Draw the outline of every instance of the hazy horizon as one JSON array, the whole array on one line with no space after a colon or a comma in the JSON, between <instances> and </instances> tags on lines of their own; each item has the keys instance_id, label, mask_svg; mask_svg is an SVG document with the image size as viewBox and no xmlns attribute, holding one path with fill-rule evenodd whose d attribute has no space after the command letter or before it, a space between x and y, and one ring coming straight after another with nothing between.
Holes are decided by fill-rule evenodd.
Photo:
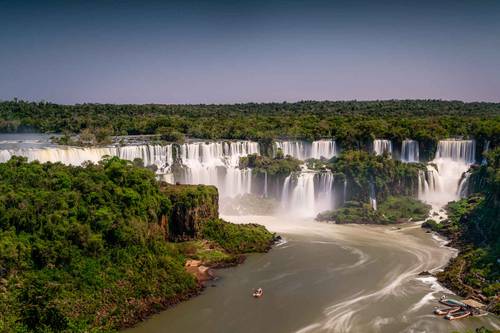
<instances>
[{"instance_id":1,"label":"hazy horizon","mask_svg":"<svg viewBox=\"0 0 500 333\"><path fill-rule=\"evenodd\" d=\"M79 1L17 2L0 0L0 17L4 27L0 32L0 100L11 100L16 97L27 101L46 101L63 104L100 103L125 104L226 104L313 101L349 101L421 99L456 100L467 102L500 102L500 2L492 0L477 2L471 0L409 3L398 1L339 0L285 1L148 1Z\"/></svg>"}]
</instances>

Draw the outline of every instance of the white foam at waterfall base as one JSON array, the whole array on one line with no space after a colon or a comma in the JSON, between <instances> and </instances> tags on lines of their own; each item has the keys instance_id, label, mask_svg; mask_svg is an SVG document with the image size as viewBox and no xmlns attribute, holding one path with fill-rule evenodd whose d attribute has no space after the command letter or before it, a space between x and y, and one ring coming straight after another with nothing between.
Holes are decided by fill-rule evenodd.
<instances>
[{"instance_id":1,"label":"white foam at waterfall base","mask_svg":"<svg viewBox=\"0 0 500 333\"><path fill-rule=\"evenodd\" d=\"M438 145L435 157L428 166L428 170L424 179L420 178L419 197L435 207L442 207L450 201L454 201L460 198L458 190L462 176L469 168L474 161L475 153L475 140L441 140Z\"/></svg>"}]
</instances>

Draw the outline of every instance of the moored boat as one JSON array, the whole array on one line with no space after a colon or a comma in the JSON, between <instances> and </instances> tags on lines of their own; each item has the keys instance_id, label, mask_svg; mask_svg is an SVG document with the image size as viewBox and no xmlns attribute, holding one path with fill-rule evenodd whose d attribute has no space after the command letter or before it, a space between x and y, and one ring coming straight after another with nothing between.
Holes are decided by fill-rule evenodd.
<instances>
[{"instance_id":1,"label":"moored boat","mask_svg":"<svg viewBox=\"0 0 500 333\"><path fill-rule=\"evenodd\" d=\"M460 319L467 317L471 315L471 312L466 310L462 310L452 313L448 313L445 317L445 319L449 320L453 320Z\"/></svg>"},{"instance_id":2,"label":"moored boat","mask_svg":"<svg viewBox=\"0 0 500 333\"><path fill-rule=\"evenodd\" d=\"M467 306L467 305L457 300L446 298L442 298L438 301L442 304L452 307L461 307L466 308Z\"/></svg>"},{"instance_id":3,"label":"moored boat","mask_svg":"<svg viewBox=\"0 0 500 333\"><path fill-rule=\"evenodd\" d=\"M447 315L447 314L456 312L460 310L462 308L457 306L458 307L441 308L437 308L434 310L434 314L439 315Z\"/></svg>"}]
</instances>

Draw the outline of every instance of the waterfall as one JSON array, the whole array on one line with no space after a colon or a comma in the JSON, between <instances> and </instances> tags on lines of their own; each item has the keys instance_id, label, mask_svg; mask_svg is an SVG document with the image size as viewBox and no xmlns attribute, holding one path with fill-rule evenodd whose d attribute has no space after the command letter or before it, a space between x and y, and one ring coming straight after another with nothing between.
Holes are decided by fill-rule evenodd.
<instances>
[{"instance_id":1,"label":"waterfall","mask_svg":"<svg viewBox=\"0 0 500 333\"><path fill-rule=\"evenodd\" d=\"M483 153L483 156L481 163L483 165L487 164L487 160L485 156L484 156L487 152L488 153L490 146L490 142L491 141L487 140L486 139Z\"/></svg>"},{"instance_id":2,"label":"waterfall","mask_svg":"<svg viewBox=\"0 0 500 333\"><path fill-rule=\"evenodd\" d=\"M402 145L401 160L404 162L408 163L419 162L419 146L417 141L413 140L405 139L407 140L403 140Z\"/></svg>"},{"instance_id":3,"label":"waterfall","mask_svg":"<svg viewBox=\"0 0 500 333\"><path fill-rule=\"evenodd\" d=\"M314 172L307 169L297 174L291 174L284 180L281 202L282 207L287 214L291 214L303 217L311 217L322 211L335 209L333 188L334 180L334 175L330 172Z\"/></svg>"},{"instance_id":4,"label":"waterfall","mask_svg":"<svg viewBox=\"0 0 500 333\"><path fill-rule=\"evenodd\" d=\"M330 172L323 172L316 174L317 182L317 187L315 190L316 195L315 208L315 212L319 212L334 209L334 190L333 186L334 184L334 175Z\"/></svg>"},{"instance_id":5,"label":"waterfall","mask_svg":"<svg viewBox=\"0 0 500 333\"><path fill-rule=\"evenodd\" d=\"M460 188L465 188L466 176L461 183L462 176L474 162L475 154L475 140L443 140L439 141L434 160L428 165L425 179L427 183L426 187L421 189L418 197L436 207L443 207L447 202L459 199L463 192Z\"/></svg>"},{"instance_id":6,"label":"waterfall","mask_svg":"<svg viewBox=\"0 0 500 333\"><path fill-rule=\"evenodd\" d=\"M467 197L469 193L468 194L469 179L471 175L472 174L468 171L465 173L464 173L462 178L460 179L459 184L456 195L461 198L463 198Z\"/></svg>"},{"instance_id":7,"label":"waterfall","mask_svg":"<svg viewBox=\"0 0 500 333\"><path fill-rule=\"evenodd\" d=\"M243 141L235 142L203 142L187 143L180 146L180 162L184 166L181 181L188 184L202 184L213 185L218 187L221 197L227 196L230 197L251 192L252 188L252 169L246 169L243 170L239 168L239 159L250 154L259 154L259 146L257 142Z\"/></svg>"},{"instance_id":8,"label":"waterfall","mask_svg":"<svg viewBox=\"0 0 500 333\"><path fill-rule=\"evenodd\" d=\"M284 156L290 155L295 158L300 160L304 160L308 158L310 149L309 145L305 142L301 141L280 141L276 142L277 148L280 148L283 152Z\"/></svg>"},{"instance_id":9,"label":"waterfall","mask_svg":"<svg viewBox=\"0 0 500 333\"><path fill-rule=\"evenodd\" d=\"M319 159L321 158L330 159L335 156L337 156L337 152L336 143L334 140L320 140L318 141L314 141L312 144L311 154L311 158Z\"/></svg>"},{"instance_id":10,"label":"waterfall","mask_svg":"<svg viewBox=\"0 0 500 333\"><path fill-rule=\"evenodd\" d=\"M369 187L369 191L370 201L371 207L375 210L377 210L377 201L376 196L375 187L373 183L374 182L370 182Z\"/></svg>"},{"instance_id":11,"label":"waterfall","mask_svg":"<svg viewBox=\"0 0 500 333\"><path fill-rule=\"evenodd\" d=\"M318 140L311 143L306 141L276 141L276 147L281 149L285 156L289 155L297 159L302 160L306 160L312 158L319 159L321 158L330 159L333 157L338 155L338 151L335 140L325 140Z\"/></svg>"},{"instance_id":12,"label":"waterfall","mask_svg":"<svg viewBox=\"0 0 500 333\"><path fill-rule=\"evenodd\" d=\"M282 199L282 203L283 207L287 213L303 217L307 217L314 216L315 208L315 196L314 179L315 173L311 172L302 172L297 175L290 175L285 180ZM291 178L296 177L296 180Z\"/></svg>"},{"instance_id":13,"label":"waterfall","mask_svg":"<svg viewBox=\"0 0 500 333\"><path fill-rule=\"evenodd\" d=\"M392 142L389 140L381 139L377 139L373 141L373 150L377 156L386 153L389 155L393 154L392 153Z\"/></svg>"},{"instance_id":14,"label":"waterfall","mask_svg":"<svg viewBox=\"0 0 500 333\"><path fill-rule=\"evenodd\" d=\"M250 193L252 189L252 170L248 169L243 170L239 169L239 158L251 154L259 154L259 146L257 142L243 141L235 141L233 142L196 142L179 145L140 145L101 147L91 147L87 148L62 146L38 148L27 148L0 150L0 162L5 162L15 155L27 157L29 161L37 160L41 162L60 162L64 164L77 166L82 164L86 161L97 163L105 156L115 156L132 161L138 158L142 159L145 166L156 166L156 171L160 179L173 183L177 181L190 184L205 184L218 186L221 196L234 196L239 194ZM171 169L174 161L178 161L182 167L179 178L173 176Z\"/></svg>"},{"instance_id":15,"label":"waterfall","mask_svg":"<svg viewBox=\"0 0 500 333\"><path fill-rule=\"evenodd\" d=\"M83 162L88 161L95 163L99 162L104 156L116 156L124 159L133 161L134 159L139 158L143 160L145 166L155 165L162 170L173 163L173 151L171 145L164 146L158 145L134 145L136 146L114 147L91 147L87 148L75 147L55 147L33 148L14 149L4 150L0 151L0 162L5 162L15 155L26 157L29 161L33 161L37 160L42 163L49 162L60 162L64 164L77 166L82 165Z\"/></svg>"}]
</instances>

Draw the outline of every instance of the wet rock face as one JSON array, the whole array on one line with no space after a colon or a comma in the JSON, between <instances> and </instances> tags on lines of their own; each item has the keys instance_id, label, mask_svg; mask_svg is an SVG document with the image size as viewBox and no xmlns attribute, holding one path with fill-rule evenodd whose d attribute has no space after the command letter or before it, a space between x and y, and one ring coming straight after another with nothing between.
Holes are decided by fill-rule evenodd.
<instances>
[{"instance_id":1,"label":"wet rock face","mask_svg":"<svg viewBox=\"0 0 500 333\"><path fill-rule=\"evenodd\" d=\"M179 241L200 238L201 226L205 221L218 218L218 192L216 187L203 185L165 185L162 189L164 193L168 196L172 204L168 218L168 239L172 241Z\"/></svg>"}]
</instances>

